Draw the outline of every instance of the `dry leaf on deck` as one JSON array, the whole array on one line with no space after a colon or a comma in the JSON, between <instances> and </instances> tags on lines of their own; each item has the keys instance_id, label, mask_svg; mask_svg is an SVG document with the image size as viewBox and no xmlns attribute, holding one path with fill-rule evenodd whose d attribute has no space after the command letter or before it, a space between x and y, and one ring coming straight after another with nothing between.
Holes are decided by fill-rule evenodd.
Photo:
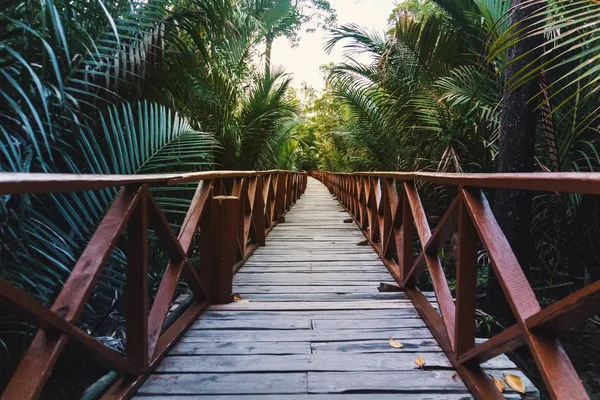
<instances>
[{"instance_id":1,"label":"dry leaf on deck","mask_svg":"<svg viewBox=\"0 0 600 400\"><path fill-rule=\"evenodd\" d=\"M420 356L418 356L414 361L415 364L422 369L423 369L423 367L426 363L424 359Z\"/></svg>"},{"instance_id":2,"label":"dry leaf on deck","mask_svg":"<svg viewBox=\"0 0 600 400\"><path fill-rule=\"evenodd\" d=\"M512 388L516 391L520 393L525 393L525 386L523 380L519 377L515 375L511 374L506 374L505 377L506 383Z\"/></svg>"},{"instance_id":3,"label":"dry leaf on deck","mask_svg":"<svg viewBox=\"0 0 600 400\"><path fill-rule=\"evenodd\" d=\"M403 348L403 345L399 342L395 340L391 337L389 339L389 343L392 347L397 348Z\"/></svg>"},{"instance_id":4,"label":"dry leaf on deck","mask_svg":"<svg viewBox=\"0 0 600 400\"><path fill-rule=\"evenodd\" d=\"M501 393L503 393L505 389L505 385L503 381L494 377L492 377L494 382L494 384L496 387L500 392Z\"/></svg>"},{"instance_id":5,"label":"dry leaf on deck","mask_svg":"<svg viewBox=\"0 0 600 400\"><path fill-rule=\"evenodd\" d=\"M237 302L241 301L242 299L241 295L236 293L232 294L232 299Z\"/></svg>"}]
</instances>

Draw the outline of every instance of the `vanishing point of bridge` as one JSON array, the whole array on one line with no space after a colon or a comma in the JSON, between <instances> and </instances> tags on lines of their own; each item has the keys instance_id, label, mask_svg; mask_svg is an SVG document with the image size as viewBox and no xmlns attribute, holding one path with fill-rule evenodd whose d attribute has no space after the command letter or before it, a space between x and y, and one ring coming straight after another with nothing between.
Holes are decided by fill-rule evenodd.
<instances>
[{"instance_id":1,"label":"vanishing point of bridge","mask_svg":"<svg viewBox=\"0 0 600 400\"><path fill-rule=\"evenodd\" d=\"M2 396L6 399L37 398L68 340L114 371L85 393L86 398L186 399L191 398L390 399L399 397L409 399L538 398L538 391L504 354L524 344L530 348L552 398L588 398L553 331L597 313L600 288L597 282L542 310L494 219L482 191L471 187L495 187L599 194L600 178L592 174L537 174L491 175L388 173L338 175L313 173L323 184L305 174L280 171L261 172L223 172L132 177L5 174L0 180L0 194L46 193L122 187L74 268L72 274L50 309L9 284L0 280L0 304L36 320L41 327ZM109 254L123 234L127 239L127 339L125 356L107 347L77 328L76 323ZM475 339L476 258L480 242L489 257L518 323L486 341ZM149 188L187 183L198 182L196 193L179 233L174 232ZM414 182L455 185L456 198L432 233ZM150 305L147 292L148 231L152 230L171 259L157 293ZM458 234L456 302L452 297L437 253L442 243L457 230ZM518 393L507 385L502 395L491 378L502 380L508 373L522 378L526 393ZM414 284L428 270L435 291L421 293ZM191 293L173 298L179 279L186 280ZM193 266L188 257L194 251L200 251L201 266ZM420 253L414 253L415 237L419 239Z\"/></svg>"}]
</instances>

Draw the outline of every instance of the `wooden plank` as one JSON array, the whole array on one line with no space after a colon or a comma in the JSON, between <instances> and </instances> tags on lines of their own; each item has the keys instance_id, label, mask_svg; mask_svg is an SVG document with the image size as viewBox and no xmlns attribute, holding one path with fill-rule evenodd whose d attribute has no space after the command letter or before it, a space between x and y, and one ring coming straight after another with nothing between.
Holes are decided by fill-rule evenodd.
<instances>
[{"instance_id":1,"label":"wooden plank","mask_svg":"<svg viewBox=\"0 0 600 400\"><path fill-rule=\"evenodd\" d=\"M355 329L387 329L425 327L425 323L420 319L415 318L411 319L339 319L335 320L327 319L312 319L312 326L314 330L318 330L323 329L328 330L338 329L336 330Z\"/></svg>"},{"instance_id":2,"label":"wooden plank","mask_svg":"<svg viewBox=\"0 0 600 400\"><path fill-rule=\"evenodd\" d=\"M398 400L399 394L372 393L366 394L354 394L346 393L344 394L286 394L285 400L386 400ZM446 393L448 392L436 393L431 392L424 394L418 394L402 393L402 400L467 400L471 398L464 393ZM281 400L281 395L260 395L260 397L253 395L195 395L193 399L230 400ZM141 400L165 400L165 397L159 396L144 396L142 397L134 397L134 399ZM168 400L190 400L190 396L169 395ZM505 400L520 400L523 398L518 394L506 394Z\"/></svg>"},{"instance_id":3,"label":"wooden plank","mask_svg":"<svg viewBox=\"0 0 600 400\"><path fill-rule=\"evenodd\" d=\"M400 375L396 371L374 372L308 372L308 387L309 393L340 393L356 391L375 391L384 390L399 393L455 392L463 392L468 393L467 389L461 379L452 371L427 371L415 370L411 371L405 371ZM502 379L504 373L516 374L522 378L527 389L532 395L524 398L533 398L535 390L533 384L521 373L515 370L495 371L492 375ZM507 386L507 393L515 392Z\"/></svg>"},{"instance_id":4,"label":"wooden plank","mask_svg":"<svg viewBox=\"0 0 600 400\"><path fill-rule=\"evenodd\" d=\"M429 339L432 337L429 331L425 328L397 328L395 329L380 329L374 330L370 329L352 330L296 330L293 335L287 330L247 330L243 331L237 330L189 330L181 339L182 342L199 342L211 340L221 340L225 337L229 341L251 342L274 341L299 342L308 341L339 341L376 339L381 340L388 340L390 336L399 339L409 339L420 338Z\"/></svg>"},{"instance_id":5,"label":"wooden plank","mask_svg":"<svg viewBox=\"0 0 600 400\"><path fill-rule=\"evenodd\" d=\"M239 284L242 283L263 283L267 282L272 284L277 282L298 283L302 282L311 283L326 283L352 281L389 281L391 276L387 273L373 274L351 273L342 274L334 273L304 274L298 274L295 276L290 274L272 273L259 273L255 274L249 273L241 274L235 276L234 281Z\"/></svg>"},{"instance_id":6,"label":"wooden plank","mask_svg":"<svg viewBox=\"0 0 600 400\"><path fill-rule=\"evenodd\" d=\"M317 260L293 261L279 260L281 261L266 261L256 262L252 259L249 263L244 265L244 267L263 266L275 266L279 267L296 266L306 266L333 267L361 266L368 267L376 267L381 269L381 273L385 271L382 267L380 260L364 261L349 260L345 261L329 261L325 262ZM285 258L285 255L280 256Z\"/></svg>"},{"instance_id":7,"label":"wooden plank","mask_svg":"<svg viewBox=\"0 0 600 400\"><path fill-rule=\"evenodd\" d=\"M208 319L215 319L222 320L243 318L246 319L254 318L258 319L269 318L300 318L331 319L347 319L351 318L356 319L371 319L375 318L388 319L413 317L418 318L420 314L413 308L407 308L405 309L390 309L368 310L334 310L296 311L213 311L209 309L202 315L201 320Z\"/></svg>"},{"instance_id":8,"label":"wooden plank","mask_svg":"<svg viewBox=\"0 0 600 400\"><path fill-rule=\"evenodd\" d=\"M424 393L432 391L436 392L447 391L468 393L467 389L462 381L451 371L404 371L400 374L395 371L365 372L308 372L308 393L338 393L362 391L376 391L383 390L399 393Z\"/></svg>"},{"instance_id":9,"label":"wooden plank","mask_svg":"<svg viewBox=\"0 0 600 400\"><path fill-rule=\"evenodd\" d=\"M254 311L276 311L295 310L299 311L304 310L361 310L384 309L390 309L413 308L412 303L408 300L380 300L376 301L328 302L253 302L246 303L238 302L220 305L213 305L210 309L216 311L237 311L241 310Z\"/></svg>"},{"instance_id":10,"label":"wooden plank","mask_svg":"<svg viewBox=\"0 0 600 400\"><path fill-rule=\"evenodd\" d=\"M260 374L252 373L250 374L182 374L152 375L140 389L138 395L164 395L183 394L187 395L204 394L284 394L305 393L307 386L307 373L268 373Z\"/></svg>"},{"instance_id":11,"label":"wooden plank","mask_svg":"<svg viewBox=\"0 0 600 400\"><path fill-rule=\"evenodd\" d=\"M311 346L310 342L242 342L228 341L226 337L223 341L200 342L184 342L176 344L170 352L169 355L229 355L266 355L301 354L311 354Z\"/></svg>"},{"instance_id":12,"label":"wooden plank","mask_svg":"<svg viewBox=\"0 0 600 400\"><path fill-rule=\"evenodd\" d=\"M342 274L350 272L373 273L382 273L382 266L369 266L350 264L339 266L313 266L312 263L307 263L302 266L282 266L278 265L246 266L237 273L263 273L267 272L282 273L290 272L295 273L329 272L334 272Z\"/></svg>"},{"instance_id":13,"label":"wooden plank","mask_svg":"<svg viewBox=\"0 0 600 400\"><path fill-rule=\"evenodd\" d=\"M331 286L339 283L339 288L347 288L351 286L359 286L363 288L374 288L379 287L380 283L389 283L389 280L384 280L376 279L372 280L348 281L339 281L335 282L330 280L322 282L317 279L303 279L302 281L298 280L294 282L280 280L273 282L262 282L259 280L254 279L249 282L242 280L234 281L234 287L251 286L269 286L278 285L282 287L297 286Z\"/></svg>"},{"instance_id":14,"label":"wooden plank","mask_svg":"<svg viewBox=\"0 0 600 400\"><path fill-rule=\"evenodd\" d=\"M264 329L294 330L303 329L312 329L312 324L310 319L306 318L289 318L285 319L281 318L272 318L254 319L239 318L231 320L220 320L200 319L189 328L202 330L209 329L251 329L255 330Z\"/></svg>"},{"instance_id":15,"label":"wooden plank","mask_svg":"<svg viewBox=\"0 0 600 400\"><path fill-rule=\"evenodd\" d=\"M334 357L341 353L397 353L399 350L390 346L388 340L358 340L327 342L315 342L310 344L311 349L313 354L329 354ZM418 339L405 339L401 341L403 346L402 351L424 353L437 352L441 352L442 350L434 339Z\"/></svg>"},{"instance_id":16,"label":"wooden plank","mask_svg":"<svg viewBox=\"0 0 600 400\"><path fill-rule=\"evenodd\" d=\"M306 294L311 293L356 293L375 292L380 283L376 282L371 282L367 285L362 286L346 285L346 284L338 286L316 285L294 285L290 286L270 285L261 286L243 285L234 285L234 291L241 294L248 293L281 293L285 294L296 293L302 293Z\"/></svg>"},{"instance_id":17,"label":"wooden plank","mask_svg":"<svg viewBox=\"0 0 600 400\"><path fill-rule=\"evenodd\" d=\"M331 357L331 354L256 355L228 355L206 356L187 355L183 356L169 356L155 369L155 373L217 373L248 372L295 372L318 371L395 371L413 371L417 368L413 362L419 354L398 349L396 353L376 353L349 354L341 353ZM429 369L436 369L451 368L452 364L443 352L427 353L426 364ZM498 357L487 362L484 367L488 369L510 369L514 364L506 357Z\"/></svg>"},{"instance_id":18,"label":"wooden plank","mask_svg":"<svg viewBox=\"0 0 600 400\"><path fill-rule=\"evenodd\" d=\"M368 300L407 300L407 296L399 292L388 292L380 293L376 291L372 291L371 293L313 293L310 297L305 294L307 293L288 294L245 294L243 298L250 301L271 302L312 302L316 301L321 302L365 301Z\"/></svg>"}]
</instances>

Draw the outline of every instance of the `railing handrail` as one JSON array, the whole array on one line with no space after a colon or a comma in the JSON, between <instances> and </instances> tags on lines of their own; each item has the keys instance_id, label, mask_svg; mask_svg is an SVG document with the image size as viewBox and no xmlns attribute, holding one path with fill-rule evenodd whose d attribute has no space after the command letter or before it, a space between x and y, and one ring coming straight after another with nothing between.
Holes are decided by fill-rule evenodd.
<instances>
[{"instance_id":1,"label":"railing handrail","mask_svg":"<svg viewBox=\"0 0 600 400\"><path fill-rule=\"evenodd\" d=\"M503 398L480 364L523 345L528 345L552 399L589 398L570 360L556 337L554 329L568 327L600 312L600 281L595 282L544 308L540 304L507 240L499 226L481 188L519 189L596 194L600 194L600 173L457 174L376 172L356 173L332 173L315 171L310 174L324 183L351 215L399 285L403 288L443 350L475 397L479 399L499 399ZM475 344L475 323L479 242L487 253L492 268L516 320L515 324L481 344ZM415 182L419 181L455 185L457 194L433 231L432 231ZM452 295L439 254L439 249L454 232L459 232L456 244L456 302ZM416 286L425 270L429 273L439 308L439 313ZM414 237L420 240L421 250L418 257L414 257Z\"/></svg>"},{"instance_id":2,"label":"railing handrail","mask_svg":"<svg viewBox=\"0 0 600 400\"><path fill-rule=\"evenodd\" d=\"M39 329L2 395L3 399L37 399L67 341L76 342L89 356L123 375L105 394L105 398L121 398L130 396L181 335L211 303L231 302L233 274L259 246L265 246L265 238L306 189L307 173L274 170L270 171L211 171L191 173L144 175L0 174L0 194L50 193L69 191L97 190L112 187L121 187L72 268L69 276L52 305L48 307L6 281L0 279L0 306L38 322ZM125 232L128 237L123 246L127 257L125 295L126 336L136 338L127 341L124 355L104 345L80 329L76 325L108 258ZM194 181L197 186L182 224L175 233L149 185L173 185ZM152 303L149 305L148 278L149 230L153 231L159 246L169 259ZM195 300L167 328L165 324L179 280L185 279ZM198 256L199 268L191 264L191 255Z\"/></svg>"},{"instance_id":3,"label":"railing handrail","mask_svg":"<svg viewBox=\"0 0 600 400\"><path fill-rule=\"evenodd\" d=\"M277 170L255 171L251 170L245 171L222 171L216 170L190 173L138 174L140 175L112 174L77 174L55 173L20 173L6 172L0 173L0 195L7 194L34 194L96 190L119 186L142 184L171 186L183 183L198 182L205 180L236 178L267 175L277 173L300 172L298 171Z\"/></svg>"},{"instance_id":4,"label":"railing handrail","mask_svg":"<svg viewBox=\"0 0 600 400\"><path fill-rule=\"evenodd\" d=\"M577 172L542 172L520 173L448 173L426 172L407 172L376 171L372 172L337 173L328 172L326 173L337 176L347 176L370 177L384 179L395 179L401 181L421 181L442 184L471 187L528 190L546 191L589 194L600 194L600 172L581 173ZM314 171L313 173L320 173L323 171Z\"/></svg>"}]
</instances>

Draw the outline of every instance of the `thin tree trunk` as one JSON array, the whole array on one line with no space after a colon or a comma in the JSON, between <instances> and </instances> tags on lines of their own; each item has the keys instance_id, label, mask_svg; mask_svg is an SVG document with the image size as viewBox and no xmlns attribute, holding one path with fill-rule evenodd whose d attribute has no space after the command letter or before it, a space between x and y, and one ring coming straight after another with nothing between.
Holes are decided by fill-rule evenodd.
<instances>
[{"instance_id":1,"label":"thin tree trunk","mask_svg":"<svg viewBox=\"0 0 600 400\"><path fill-rule=\"evenodd\" d=\"M268 32L266 36L265 62L265 76L270 76L271 68L271 63L272 47L274 39L274 36L272 32Z\"/></svg>"},{"instance_id":2,"label":"thin tree trunk","mask_svg":"<svg viewBox=\"0 0 600 400\"><path fill-rule=\"evenodd\" d=\"M537 118L535 95L539 92L540 85L539 76L516 88L509 83L516 73L535 60L541 54L537 50L543 40L539 35L524 38L528 33L527 26L531 24L530 16L540 8L529 5L523 6L529 1L519 0L512 0L513 13L511 17L511 24L518 24L517 30L523 29L522 38L507 51L507 67L505 71L505 85L503 99L499 143L499 153L497 157L497 172L530 172L534 170L534 158ZM532 245L530 234L532 197L530 191L498 190L495 195L494 214L527 276ZM501 305L504 297L496 280L492 279L490 283L489 304L494 310L494 314L504 319L511 320L510 309Z\"/></svg>"}]
</instances>

